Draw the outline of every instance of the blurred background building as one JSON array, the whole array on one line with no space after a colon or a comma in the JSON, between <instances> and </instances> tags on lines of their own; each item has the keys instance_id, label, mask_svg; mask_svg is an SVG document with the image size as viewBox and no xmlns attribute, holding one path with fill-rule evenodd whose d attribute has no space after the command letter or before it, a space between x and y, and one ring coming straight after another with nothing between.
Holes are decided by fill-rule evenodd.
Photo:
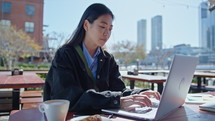
<instances>
[{"instance_id":1,"label":"blurred background building","mask_svg":"<svg viewBox=\"0 0 215 121\"><path fill-rule=\"evenodd\" d=\"M209 6L210 6L208 2L206 1L207 2L203 2L200 4L199 11L199 24L200 22L199 28L200 26L199 30L200 34L199 32L200 38L199 36L200 47L208 49L212 51L214 51L215 49L215 11L209 11Z\"/></svg>"},{"instance_id":2,"label":"blurred background building","mask_svg":"<svg viewBox=\"0 0 215 121\"><path fill-rule=\"evenodd\" d=\"M12 25L16 27L17 29L21 29L31 36L41 47L43 43L43 12L44 0L0 0L0 20L2 24L2 25L7 26Z\"/></svg>"},{"instance_id":3,"label":"blurred background building","mask_svg":"<svg viewBox=\"0 0 215 121\"><path fill-rule=\"evenodd\" d=\"M157 49L161 49L163 48L162 45L163 41L162 43L162 16L158 15L154 17L151 19L151 49L152 51Z\"/></svg>"},{"instance_id":4,"label":"blurred background building","mask_svg":"<svg viewBox=\"0 0 215 121\"><path fill-rule=\"evenodd\" d=\"M143 49L146 53L147 49L147 46L146 48L147 42L147 21L144 19L142 19L138 21L137 24L137 45L142 45L143 47Z\"/></svg>"}]
</instances>

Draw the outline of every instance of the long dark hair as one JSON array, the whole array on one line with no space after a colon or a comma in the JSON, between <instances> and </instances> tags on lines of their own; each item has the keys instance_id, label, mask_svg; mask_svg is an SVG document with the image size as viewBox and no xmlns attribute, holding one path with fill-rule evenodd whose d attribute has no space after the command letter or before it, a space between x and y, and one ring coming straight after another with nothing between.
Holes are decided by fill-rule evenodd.
<instances>
[{"instance_id":1,"label":"long dark hair","mask_svg":"<svg viewBox=\"0 0 215 121\"><path fill-rule=\"evenodd\" d=\"M112 12L109 8L102 4L98 3L93 3L95 4L90 5L85 11L81 18L81 19L76 29L73 34L70 38L64 45L76 45L82 43L83 40L85 36L85 31L83 25L85 20L87 20L92 24L96 19L102 15L108 14L112 16L112 17L114 20L114 16Z\"/></svg>"}]
</instances>

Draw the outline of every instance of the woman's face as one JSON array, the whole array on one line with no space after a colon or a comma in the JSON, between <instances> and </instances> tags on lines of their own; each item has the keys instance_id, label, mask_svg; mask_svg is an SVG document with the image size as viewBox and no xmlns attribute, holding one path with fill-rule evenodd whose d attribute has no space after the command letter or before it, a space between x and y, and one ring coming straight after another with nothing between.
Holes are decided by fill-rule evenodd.
<instances>
[{"instance_id":1,"label":"woman's face","mask_svg":"<svg viewBox=\"0 0 215 121\"><path fill-rule=\"evenodd\" d=\"M106 14L104 15L103 15L97 18L91 25L87 19L86 21L85 19L84 28L86 32L85 38L84 41L87 42L88 46L90 43L90 45L98 47L98 46L102 47L107 41L109 38L111 34L112 26L113 28L112 22L113 20L111 15L107 14Z\"/></svg>"}]
</instances>

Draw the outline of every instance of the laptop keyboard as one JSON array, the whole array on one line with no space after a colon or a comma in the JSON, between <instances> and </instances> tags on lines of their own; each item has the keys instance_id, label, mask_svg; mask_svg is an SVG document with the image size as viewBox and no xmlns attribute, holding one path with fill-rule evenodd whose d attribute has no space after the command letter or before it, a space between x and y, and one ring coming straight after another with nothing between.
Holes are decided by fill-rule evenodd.
<instances>
[{"instance_id":1,"label":"laptop keyboard","mask_svg":"<svg viewBox=\"0 0 215 121\"><path fill-rule=\"evenodd\" d=\"M159 106L160 100L158 100L155 98L150 98L150 99L152 103L152 107L158 108L157 107Z\"/></svg>"},{"instance_id":2,"label":"laptop keyboard","mask_svg":"<svg viewBox=\"0 0 215 121\"><path fill-rule=\"evenodd\" d=\"M152 109L152 107L143 107L139 108L136 108L134 112L137 113L144 114L151 111Z\"/></svg>"},{"instance_id":3,"label":"laptop keyboard","mask_svg":"<svg viewBox=\"0 0 215 121\"><path fill-rule=\"evenodd\" d=\"M136 113L143 114L144 114L149 112L153 110L154 109L158 108L160 102L161 101L154 98L150 98L151 102L152 102L152 106L151 107L147 107L135 108L135 110L130 112Z\"/></svg>"}]
</instances>

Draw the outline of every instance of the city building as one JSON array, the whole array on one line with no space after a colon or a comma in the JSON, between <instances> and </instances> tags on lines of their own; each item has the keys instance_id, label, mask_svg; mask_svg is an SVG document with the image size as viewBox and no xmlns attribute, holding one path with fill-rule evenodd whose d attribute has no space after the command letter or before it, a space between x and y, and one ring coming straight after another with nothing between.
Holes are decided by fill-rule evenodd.
<instances>
[{"instance_id":1,"label":"city building","mask_svg":"<svg viewBox=\"0 0 215 121\"><path fill-rule=\"evenodd\" d=\"M203 2L200 4L199 11L199 17L200 17L199 21L200 19L199 24L199 31L200 29L199 34L199 46L205 48L207 48L207 43L208 45L207 38L207 33L208 29L207 29L209 25L208 24L208 13L209 11L207 10L208 4L207 2Z\"/></svg>"},{"instance_id":2,"label":"city building","mask_svg":"<svg viewBox=\"0 0 215 121\"><path fill-rule=\"evenodd\" d=\"M148 33L146 33L147 29L147 23L145 19L142 19L138 21L137 24L137 45L139 45L143 46L143 49L146 53L147 47L146 49L147 43L146 36L147 38L146 34Z\"/></svg>"},{"instance_id":3,"label":"city building","mask_svg":"<svg viewBox=\"0 0 215 121\"><path fill-rule=\"evenodd\" d=\"M151 19L151 51L156 50L161 50L162 48L163 43L162 40L162 16L158 15L154 17Z\"/></svg>"},{"instance_id":4,"label":"city building","mask_svg":"<svg viewBox=\"0 0 215 121\"><path fill-rule=\"evenodd\" d=\"M32 39L36 40L37 44L41 45L42 47L43 41L43 12L44 0L0 0L0 20L2 25L6 26L10 25L14 26L18 29L21 29L27 33Z\"/></svg>"},{"instance_id":5,"label":"city building","mask_svg":"<svg viewBox=\"0 0 215 121\"><path fill-rule=\"evenodd\" d=\"M211 35L210 36L211 44L210 48L214 53L215 51L215 11L211 11L210 14L210 31Z\"/></svg>"},{"instance_id":6,"label":"city building","mask_svg":"<svg viewBox=\"0 0 215 121\"><path fill-rule=\"evenodd\" d=\"M211 51L215 51L215 11L209 11L210 6L208 2L206 1L205 1L201 3L199 9L199 22L200 20L199 25L200 23L199 28L200 26L199 31L200 29L199 33L200 37L199 35L199 43L200 47L208 49Z\"/></svg>"},{"instance_id":7,"label":"city building","mask_svg":"<svg viewBox=\"0 0 215 121\"><path fill-rule=\"evenodd\" d=\"M179 44L177 45L176 45L172 48L167 48L159 50L150 51L150 52L144 60L142 61L143 65L147 65L149 69L150 68L154 68L156 69L160 68L164 68L162 69L169 67L172 60L175 54L191 56L199 57L199 61L198 66L199 66L198 68L204 69L215 68L215 53L207 49L199 47L191 47L191 45L187 44Z\"/></svg>"}]
</instances>

